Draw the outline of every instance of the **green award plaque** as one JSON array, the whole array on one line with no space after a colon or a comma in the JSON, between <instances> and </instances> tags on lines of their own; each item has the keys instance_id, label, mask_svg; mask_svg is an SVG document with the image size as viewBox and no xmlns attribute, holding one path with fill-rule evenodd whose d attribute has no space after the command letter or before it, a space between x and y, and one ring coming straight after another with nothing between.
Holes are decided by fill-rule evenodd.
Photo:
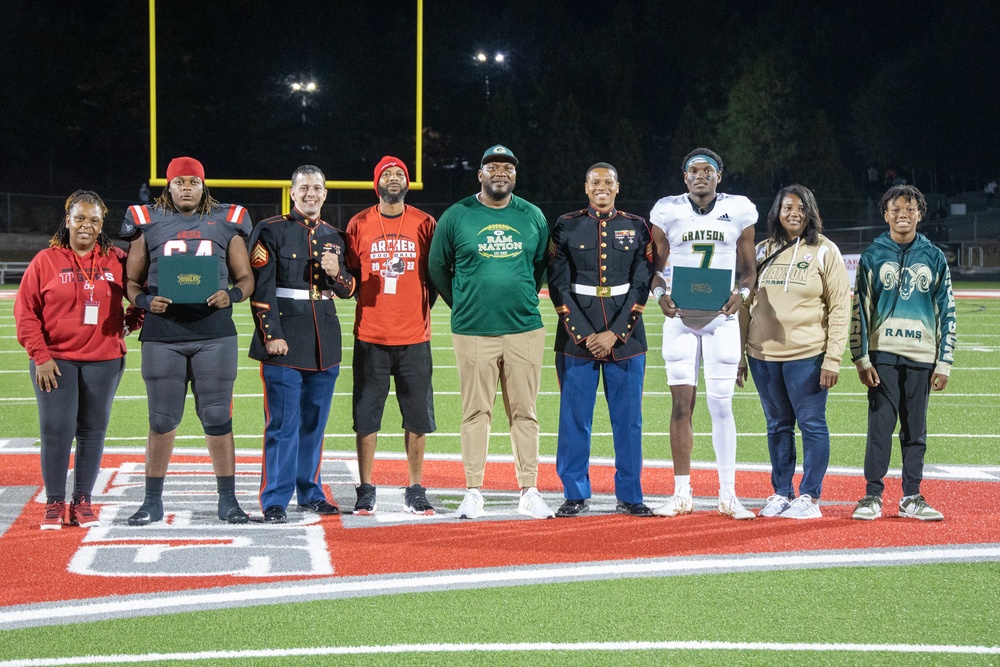
<instances>
[{"instance_id":1,"label":"green award plaque","mask_svg":"<svg viewBox=\"0 0 1000 667\"><path fill-rule=\"evenodd\" d=\"M204 304L210 296L220 289L219 272L219 258L212 256L199 256L183 254L159 257L157 261L158 276L157 295L166 297L176 304Z\"/></svg>"},{"instance_id":2,"label":"green award plaque","mask_svg":"<svg viewBox=\"0 0 1000 667\"><path fill-rule=\"evenodd\" d=\"M717 269L674 266L672 270L671 298L681 310L719 311L728 300L732 292L732 271L728 269Z\"/></svg>"}]
</instances>

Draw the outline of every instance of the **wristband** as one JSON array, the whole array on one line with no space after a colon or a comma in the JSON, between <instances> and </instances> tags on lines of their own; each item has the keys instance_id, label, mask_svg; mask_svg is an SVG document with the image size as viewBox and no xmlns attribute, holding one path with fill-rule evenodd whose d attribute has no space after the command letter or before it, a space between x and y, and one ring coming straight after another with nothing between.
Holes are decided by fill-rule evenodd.
<instances>
[{"instance_id":1,"label":"wristband","mask_svg":"<svg viewBox=\"0 0 1000 667\"><path fill-rule=\"evenodd\" d=\"M144 311L150 312L151 308L151 302L153 297L147 293L140 293L134 298L133 304Z\"/></svg>"},{"instance_id":2,"label":"wristband","mask_svg":"<svg viewBox=\"0 0 1000 667\"><path fill-rule=\"evenodd\" d=\"M741 298L744 303L746 302L750 295L750 289L746 287L742 287L736 292Z\"/></svg>"},{"instance_id":3,"label":"wristband","mask_svg":"<svg viewBox=\"0 0 1000 667\"><path fill-rule=\"evenodd\" d=\"M244 295L243 291L235 286L226 290L225 290L230 299L231 305L238 303L243 299Z\"/></svg>"},{"instance_id":4,"label":"wristband","mask_svg":"<svg viewBox=\"0 0 1000 667\"><path fill-rule=\"evenodd\" d=\"M666 295L666 290L662 287L658 286L652 290L652 294L656 300L658 302L662 297Z\"/></svg>"}]
</instances>

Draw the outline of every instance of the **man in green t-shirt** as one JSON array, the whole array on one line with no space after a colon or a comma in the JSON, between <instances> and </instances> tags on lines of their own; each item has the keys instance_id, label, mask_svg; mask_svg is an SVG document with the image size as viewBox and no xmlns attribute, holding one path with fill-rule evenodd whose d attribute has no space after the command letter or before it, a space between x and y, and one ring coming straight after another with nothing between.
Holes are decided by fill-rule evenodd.
<instances>
[{"instance_id":1,"label":"man in green t-shirt","mask_svg":"<svg viewBox=\"0 0 1000 667\"><path fill-rule=\"evenodd\" d=\"M517 478L521 491L518 513L537 518L552 518L554 514L535 489L539 455L539 429L536 408L544 349L545 332L539 311L539 292L545 271L549 227L539 208L513 194L518 160L508 148L497 144L484 153L478 175L482 191L453 204L440 218L431 244L428 271L443 300L451 307L451 323L459 376L463 415L460 437L468 491L456 513L459 518L478 519L484 512L484 501L481 493L496 390L499 380L508 417Z\"/></svg>"}]
</instances>

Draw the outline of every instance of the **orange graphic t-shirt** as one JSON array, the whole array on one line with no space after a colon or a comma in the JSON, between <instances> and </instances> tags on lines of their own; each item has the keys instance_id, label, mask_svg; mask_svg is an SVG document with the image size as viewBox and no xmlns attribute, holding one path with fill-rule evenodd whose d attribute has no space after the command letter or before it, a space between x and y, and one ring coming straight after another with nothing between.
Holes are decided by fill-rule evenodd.
<instances>
[{"instance_id":1,"label":"orange graphic t-shirt","mask_svg":"<svg viewBox=\"0 0 1000 667\"><path fill-rule=\"evenodd\" d=\"M405 206L402 215L385 217L375 205L353 217L347 227L347 266L359 279L358 297L354 333L359 340L382 345L405 345L430 341L430 296L433 290L427 271L427 258L436 222L431 215L410 206Z\"/></svg>"}]
</instances>

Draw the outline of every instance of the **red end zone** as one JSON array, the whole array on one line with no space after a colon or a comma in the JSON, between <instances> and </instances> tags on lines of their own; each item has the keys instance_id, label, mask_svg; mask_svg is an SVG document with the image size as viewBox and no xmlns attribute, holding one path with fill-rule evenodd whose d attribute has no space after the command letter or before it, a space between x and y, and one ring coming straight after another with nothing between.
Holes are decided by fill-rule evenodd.
<instances>
[{"instance_id":1,"label":"red end zone","mask_svg":"<svg viewBox=\"0 0 1000 667\"><path fill-rule=\"evenodd\" d=\"M326 517L317 525L335 576L427 572L473 568L706 555L990 543L1000 541L1000 497L994 482L924 480L922 490L935 507L947 516L943 523L929 523L895 518L900 480L887 479L884 518L870 523L850 520L854 502L864 493L864 480L853 476L829 475L824 483L824 517L817 520L759 519L739 523L710 510L670 519L629 517L597 513L573 519L490 521L448 520L379 526L373 517L371 528L345 528L340 517ZM0 597L1 606L53 601L210 588L243 584L263 585L283 581L328 578L330 574L310 576L186 576L181 571L165 576L95 576L70 572L71 561L84 549L102 545L82 529L67 526L58 531L41 531L38 524L43 505L31 501L0 539L0 568L9 574ZM40 488L38 455L7 454L0 456L0 486ZM432 496L442 488L460 494L465 482L460 462L426 461L424 481ZM203 545L237 542L233 530L249 535L273 537L276 526L225 527L220 521L218 533L203 526L194 542ZM135 544L138 552L179 546L168 539L152 539L151 528L120 528L114 546ZM742 499L764 499L771 493L768 472L738 472L737 488ZM406 461L379 461L376 465L376 483L383 488L406 485ZM664 468L648 468L642 475L647 495L662 495L672 490L672 471ZM513 464L489 462L485 488L514 490ZM717 476L713 470L695 470L692 479L696 497L707 497L717 489ZM613 468L595 466L591 473L594 493L613 493ZM558 492L561 488L552 465L542 465L539 485L542 491ZM115 470L124 464L141 464L141 455L106 454L102 467ZM205 461L201 458L174 456L173 465ZM130 505L117 514L116 531L135 506ZM240 498L248 512L258 510L252 499ZM354 498L335 498L342 506L351 507ZM180 544L193 543L189 535Z\"/></svg>"}]
</instances>

